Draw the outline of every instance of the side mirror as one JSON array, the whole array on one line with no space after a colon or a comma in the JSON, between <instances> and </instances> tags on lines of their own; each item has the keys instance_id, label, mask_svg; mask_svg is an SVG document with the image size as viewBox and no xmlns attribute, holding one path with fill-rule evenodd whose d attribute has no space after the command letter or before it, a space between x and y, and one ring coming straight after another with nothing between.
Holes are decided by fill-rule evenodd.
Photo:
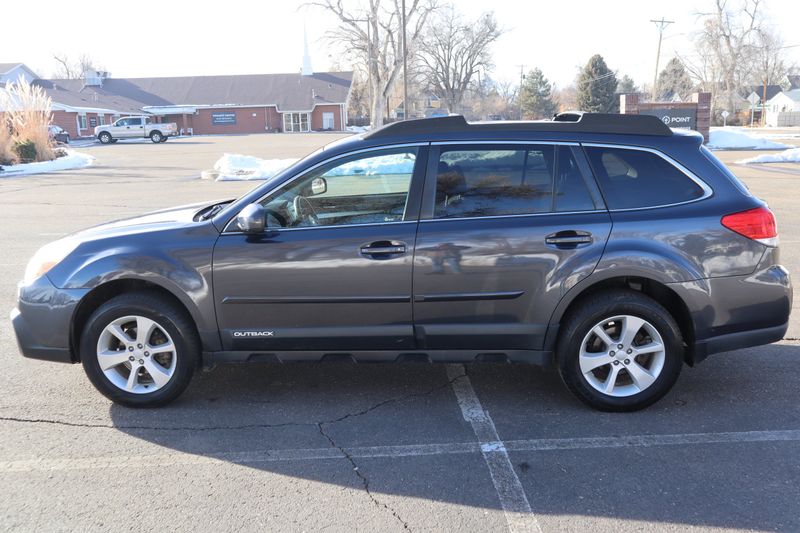
<instances>
[{"instance_id":1,"label":"side mirror","mask_svg":"<svg viewBox=\"0 0 800 533\"><path fill-rule=\"evenodd\" d=\"M311 185L311 189L312 195L317 195L324 194L327 190L327 182L325 178L319 177L312 180Z\"/></svg>"},{"instance_id":2,"label":"side mirror","mask_svg":"<svg viewBox=\"0 0 800 533\"><path fill-rule=\"evenodd\" d=\"M236 224L239 230L245 233L260 233L264 232L266 225L266 212L264 207L258 203L251 203L242 209L236 217Z\"/></svg>"}]
</instances>

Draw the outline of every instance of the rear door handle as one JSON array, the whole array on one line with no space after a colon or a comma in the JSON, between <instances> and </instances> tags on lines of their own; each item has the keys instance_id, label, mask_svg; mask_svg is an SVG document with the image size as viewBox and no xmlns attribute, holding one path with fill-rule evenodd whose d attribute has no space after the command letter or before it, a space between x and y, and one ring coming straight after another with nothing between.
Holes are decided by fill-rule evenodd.
<instances>
[{"instance_id":1,"label":"rear door handle","mask_svg":"<svg viewBox=\"0 0 800 533\"><path fill-rule=\"evenodd\" d=\"M591 233L583 231L569 230L565 230L549 235L545 239L545 243L549 245L553 245L560 248L574 248L581 244L588 244L593 242Z\"/></svg>"},{"instance_id":2,"label":"rear door handle","mask_svg":"<svg viewBox=\"0 0 800 533\"><path fill-rule=\"evenodd\" d=\"M386 258L393 255L397 255L406 253L406 247L405 243L397 241L377 241L367 245L360 247L360 254L373 258Z\"/></svg>"}]
</instances>

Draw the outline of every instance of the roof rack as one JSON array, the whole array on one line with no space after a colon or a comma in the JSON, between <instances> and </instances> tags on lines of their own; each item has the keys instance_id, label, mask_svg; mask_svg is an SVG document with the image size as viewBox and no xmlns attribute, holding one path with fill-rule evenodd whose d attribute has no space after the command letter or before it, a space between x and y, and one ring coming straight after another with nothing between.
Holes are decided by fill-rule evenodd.
<instances>
[{"instance_id":1,"label":"roof rack","mask_svg":"<svg viewBox=\"0 0 800 533\"><path fill-rule=\"evenodd\" d=\"M468 123L462 115L444 117L406 120L389 124L365 134L363 138L374 139L424 133L504 132L549 132L596 133L663 136L673 135L671 129L655 116L574 112L556 114L552 120L534 121L509 121Z\"/></svg>"}]
</instances>

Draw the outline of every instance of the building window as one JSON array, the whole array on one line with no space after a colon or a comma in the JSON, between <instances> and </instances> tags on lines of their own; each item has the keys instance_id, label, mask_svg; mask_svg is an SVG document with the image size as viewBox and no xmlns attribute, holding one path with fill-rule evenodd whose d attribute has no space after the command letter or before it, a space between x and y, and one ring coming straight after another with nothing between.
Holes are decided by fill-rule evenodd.
<instances>
[{"instance_id":1,"label":"building window","mask_svg":"<svg viewBox=\"0 0 800 533\"><path fill-rule=\"evenodd\" d=\"M82 129L86 129L87 127L87 119L86 115L80 115L78 116L79 122L79 128Z\"/></svg>"},{"instance_id":2,"label":"building window","mask_svg":"<svg viewBox=\"0 0 800 533\"><path fill-rule=\"evenodd\" d=\"M105 115L101 114L99 115L98 116L98 124L101 126L105 125Z\"/></svg>"},{"instance_id":3,"label":"building window","mask_svg":"<svg viewBox=\"0 0 800 533\"><path fill-rule=\"evenodd\" d=\"M308 132L310 120L309 113L283 113L284 125L284 132Z\"/></svg>"}]
</instances>

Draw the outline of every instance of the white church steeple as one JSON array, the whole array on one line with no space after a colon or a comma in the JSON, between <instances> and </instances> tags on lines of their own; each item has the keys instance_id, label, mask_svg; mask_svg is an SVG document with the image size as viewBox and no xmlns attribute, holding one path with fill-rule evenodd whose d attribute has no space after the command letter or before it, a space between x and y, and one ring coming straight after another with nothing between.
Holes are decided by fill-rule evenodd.
<instances>
[{"instance_id":1,"label":"white church steeple","mask_svg":"<svg viewBox=\"0 0 800 533\"><path fill-rule=\"evenodd\" d=\"M300 73L304 76L309 76L313 75L313 71L308 46L306 28L304 23L304 50L302 68Z\"/></svg>"}]
</instances>

